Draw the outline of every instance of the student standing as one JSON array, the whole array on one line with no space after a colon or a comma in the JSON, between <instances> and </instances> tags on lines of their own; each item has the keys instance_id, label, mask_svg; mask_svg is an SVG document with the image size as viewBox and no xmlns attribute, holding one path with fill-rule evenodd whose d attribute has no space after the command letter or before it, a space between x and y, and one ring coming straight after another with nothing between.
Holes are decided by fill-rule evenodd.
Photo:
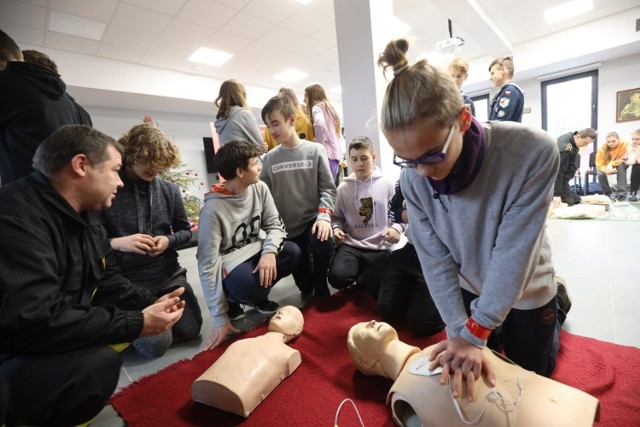
<instances>
[{"instance_id":1,"label":"student standing","mask_svg":"<svg viewBox=\"0 0 640 427\"><path fill-rule=\"evenodd\" d=\"M332 176L335 181L338 174L340 161L343 159L344 151L341 127L339 116L327 97L324 88L318 84L313 84L305 88L305 97L304 101L307 107L307 115L313 121L314 135L314 141L323 145L326 151Z\"/></svg>"},{"instance_id":2,"label":"student standing","mask_svg":"<svg viewBox=\"0 0 640 427\"><path fill-rule=\"evenodd\" d=\"M501 325L500 345L508 357L526 369L549 376L555 367L560 325L564 315L558 308L551 252L545 231L545 222L560 157L555 142L545 131L515 123L479 122L473 118L467 106L463 106L459 91L448 74L422 60L410 66L406 55L409 45L405 39L389 42L378 64L395 72L386 90L381 116L381 127L395 154L394 163L407 169L401 174L401 187L407 202L411 232L430 292L446 325L447 339L439 343L431 354L431 369L442 365L441 381L446 381L450 372L454 373L453 384L454 396L460 396L463 377L470 391L482 374L495 385L494 372L481 350L497 328Z\"/></svg>"},{"instance_id":3,"label":"student standing","mask_svg":"<svg viewBox=\"0 0 640 427\"><path fill-rule=\"evenodd\" d=\"M462 86L465 80L468 78L469 64L465 59L461 58L455 58L449 65L448 69L450 74L460 91L464 105L469 105L472 114L475 118L475 107L473 102L471 98L462 90Z\"/></svg>"},{"instance_id":4,"label":"student standing","mask_svg":"<svg viewBox=\"0 0 640 427\"><path fill-rule=\"evenodd\" d=\"M394 195L393 183L382 174L374 164L376 156L370 139L364 136L358 136L353 139L349 146L349 160L352 172L340 185L337 190L336 206L332 216L332 223L335 240L338 246L330 267L328 277L330 285L337 289L343 289L354 284L359 288L377 298L381 280L388 263L390 252L394 250L404 230L404 225L391 222L388 217L388 201Z\"/></svg>"},{"instance_id":5,"label":"student standing","mask_svg":"<svg viewBox=\"0 0 640 427\"><path fill-rule=\"evenodd\" d=\"M489 67L490 79L494 86L498 88L498 92L491 101L490 107L489 120L521 122L524 106L524 93L517 84L513 82L514 68L512 56L504 56L492 61Z\"/></svg>"},{"instance_id":6,"label":"student standing","mask_svg":"<svg viewBox=\"0 0 640 427\"><path fill-rule=\"evenodd\" d=\"M296 118L295 123L295 129L300 139L305 139L309 141L314 141L314 135L313 126L304 109L300 105L297 97L293 89L284 87L279 90L278 95L287 96L292 102L294 106ZM273 149L278 144L267 129L265 132L265 140L269 146L269 150Z\"/></svg>"},{"instance_id":7,"label":"student standing","mask_svg":"<svg viewBox=\"0 0 640 427\"><path fill-rule=\"evenodd\" d=\"M302 250L302 259L298 267L293 273L294 280L303 295L328 296L327 272L333 253L334 240L332 234L331 221L336 195L336 188L329 167L326 151L318 144L300 139L295 130L295 112L293 104L288 98L280 95L270 99L262 110L262 118L268 126L268 130L279 145L267 153L263 160L263 167L260 178L268 185L287 230L289 240L295 242Z\"/></svg>"}]
</instances>

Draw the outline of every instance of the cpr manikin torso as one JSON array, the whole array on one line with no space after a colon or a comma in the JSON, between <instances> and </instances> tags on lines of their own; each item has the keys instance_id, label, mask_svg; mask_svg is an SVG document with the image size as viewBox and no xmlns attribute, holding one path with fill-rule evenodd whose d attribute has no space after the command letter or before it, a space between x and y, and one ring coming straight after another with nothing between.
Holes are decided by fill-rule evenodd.
<instances>
[{"instance_id":1,"label":"cpr manikin torso","mask_svg":"<svg viewBox=\"0 0 640 427\"><path fill-rule=\"evenodd\" d=\"M391 407L394 419L398 425L410 427L431 426L465 426L470 424L483 427L518 426L592 426L598 411L598 400L581 391L528 371L503 359L485 347L484 351L496 374L496 387L492 388L484 379L476 382L475 398L473 402L468 402L464 380L461 398L454 399L447 384L441 385L439 373L431 375L428 370L428 359L432 346L420 351L397 340L396 330L385 324L372 321L354 326L349 334L349 351L359 371L369 375L382 375L395 381L388 395L387 402ZM371 336L371 331L388 334L392 336L384 346L382 358L368 350L361 337ZM359 347L361 352L354 351L353 347ZM377 345L385 342L381 337ZM365 332L358 337L359 329ZM393 332L385 331L388 326ZM389 361L395 361L390 366ZM402 366L398 372L397 366Z\"/></svg>"},{"instance_id":2,"label":"cpr manikin torso","mask_svg":"<svg viewBox=\"0 0 640 427\"><path fill-rule=\"evenodd\" d=\"M268 332L262 336L240 340L230 345L226 351L192 384L192 400L246 417L287 377L301 364L300 352L289 347L286 343L301 334L303 326L303 318L301 312L294 306L284 306L270 320Z\"/></svg>"}]
</instances>

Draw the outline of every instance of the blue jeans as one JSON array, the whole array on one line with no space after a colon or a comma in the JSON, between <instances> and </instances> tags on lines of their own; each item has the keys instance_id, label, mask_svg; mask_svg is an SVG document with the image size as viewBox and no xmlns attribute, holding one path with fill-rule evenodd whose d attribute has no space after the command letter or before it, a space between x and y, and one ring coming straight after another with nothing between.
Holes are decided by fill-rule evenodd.
<instances>
[{"instance_id":1,"label":"blue jeans","mask_svg":"<svg viewBox=\"0 0 640 427\"><path fill-rule=\"evenodd\" d=\"M252 304L267 299L271 288L281 279L291 274L300 262L301 254L300 248L294 243L285 240L283 248L276 257L276 262L277 276L270 286L266 288L260 285L259 274L252 272L258 264L261 257L261 252L235 267L226 277L223 281L223 285L226 296L229 300L241 303Z\"/></svg>"}]
</instances>

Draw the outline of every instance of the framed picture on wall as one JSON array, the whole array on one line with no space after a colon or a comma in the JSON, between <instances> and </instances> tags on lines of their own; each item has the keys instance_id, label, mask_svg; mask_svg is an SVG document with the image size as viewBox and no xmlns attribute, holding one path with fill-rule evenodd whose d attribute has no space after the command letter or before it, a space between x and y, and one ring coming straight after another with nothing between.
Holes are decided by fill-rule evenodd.
<instances>
[{"instance_id":1,"label":"framed picture on wall","mask_svg":"<svg viewBox=\"0 0 640 427\"><path fill-rule=\"evenodd\" d=\"M616 103L617 107L616 122L622 122L634 120L640 120L640 88L636 88L632 89L617 92L617 98Z\"/></svg>"}]
</instances>

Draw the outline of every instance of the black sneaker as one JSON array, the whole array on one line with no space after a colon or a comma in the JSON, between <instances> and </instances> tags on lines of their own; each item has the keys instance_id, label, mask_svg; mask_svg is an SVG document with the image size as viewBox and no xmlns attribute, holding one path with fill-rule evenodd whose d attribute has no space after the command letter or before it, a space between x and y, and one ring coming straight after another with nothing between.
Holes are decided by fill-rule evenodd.
<instances>
[{"instance_id":1,"label":"black sneaker","mask_svg":"<svg viewBox=\"0 0 640 427\"><path fill-rule=\"evenodd\" d=\"M229 306L228 315L230 320L237 320L241 319L245 317L244 309L243 308L239 303L235 302L228 301L228 308Z\"/></svg>"},{"instance_id":2,"label":"black sneaker","mask_svg":"<svg viewBox=\"0 0 640 427\"><path fill-rule=\"evenodd\" d=\"M274 314L279 310L280 306L279 304L274 302L266 299L253 303L253 305L258 312L264 314Z\"/></svg>"},{"instance_id":3,"label":"black sneaker","mask_svg":"<svg viewBox=\"0 0 640 427\"><path fill-rule=\"evenodd\" d=\"M567 315L570 310L572 305L572 301L567 289L565 280L559 276L555 276L555 280L557 284L557 292L556 296L558 305L561 310Z\"/></svg>"},{"instance_id":4,"label":"black sneaker","mask_svg":"<svg viewBox=\"0 0 640 427\"><path fill-rule=\"evenodd\" d=\"M630 195L629 200L631 202L638 202L639 200L636 192L634 192Z\"/></svg>"}]
</instances>

